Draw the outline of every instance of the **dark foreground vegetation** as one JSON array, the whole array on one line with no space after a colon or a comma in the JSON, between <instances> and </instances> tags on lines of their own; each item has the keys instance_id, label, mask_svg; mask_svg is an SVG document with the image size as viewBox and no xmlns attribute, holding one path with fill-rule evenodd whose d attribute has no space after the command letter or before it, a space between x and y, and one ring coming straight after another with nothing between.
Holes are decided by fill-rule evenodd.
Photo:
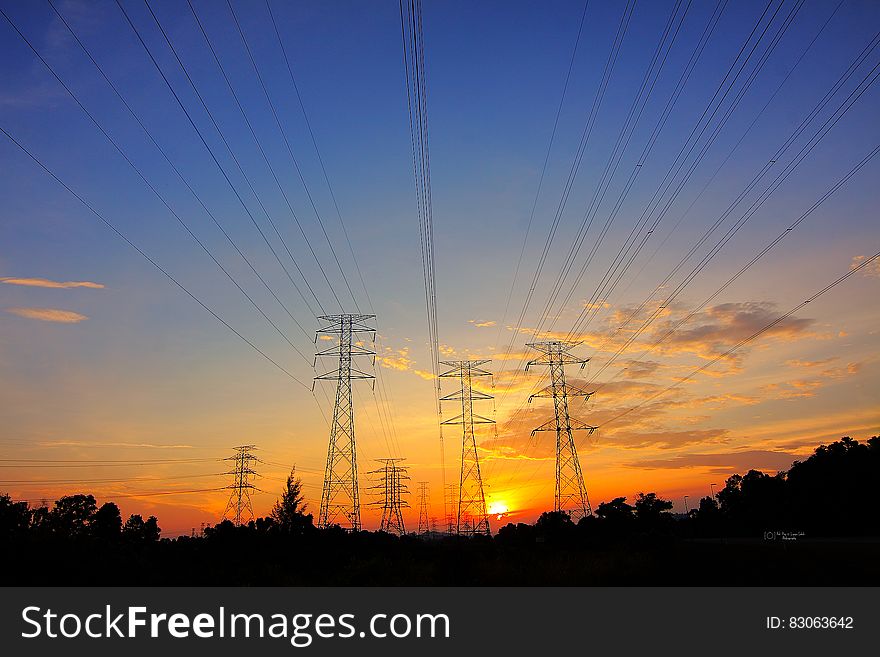
<instances>
[{"instance_id":1,"label":"dark foreground vegetation","mask_svg":"<svg viewBox=\"0 0 880 657\"><path fill-rule=\"evenodd\" d=\"M672 503L640 492L630 506L623 497L598 505L594 515L575 524L564 514L545 512L534 525L508 523L493 537L394 536L378 532L347 533L338 528L316 530L311 516L303 513L299 482L292 480L270 515L238 528L227 520L204 531L204 536L161 539L157 519L132 516L124 523L114 503L98 507L91 495L73 495L58 500L52 508L33 508L0 496L0 557L3 561L1 585L642 585L880 585L880 437L862 443L848 438L818 448L812 456L773 477L754 470L730 477L715 499L706 496L686 517L671 514Z\"/></svg>"}]
</instances>

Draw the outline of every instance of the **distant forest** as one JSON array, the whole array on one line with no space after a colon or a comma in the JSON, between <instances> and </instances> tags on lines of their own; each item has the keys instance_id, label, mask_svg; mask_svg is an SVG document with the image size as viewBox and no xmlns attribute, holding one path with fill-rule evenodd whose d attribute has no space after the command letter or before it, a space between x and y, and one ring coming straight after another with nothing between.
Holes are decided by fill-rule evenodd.
<instances>
[{"instance_id":1,"label":"distant forest","mask_svg":"<svg viewBox=\"0 0 880 657\"><path fill-rule=\"evenodd\" d=\"M2 585L588 585L688 584L703 585L880 585L880 437L861 443L848 437L817 448L810 457L773 476L754 470L730 477L715 498L705 497L685 516L672 514L672 503L652 493L638 493L629 504L624 496L598 505L593 513L576 524L564 513L544 512L534 524L505 524L494 537L468 538L435 534L395 536L379 532L348 533L338 528L318 529L303 508L300 481L291 479L269 516L238 527L225 520L196 537L162 538L157 518L133 515L124 521L116 504L109 502L98 507L93 495L67 495L48 507L34 507L0 495L0 555L4 562Z\"/></svg>"}]
</instances>

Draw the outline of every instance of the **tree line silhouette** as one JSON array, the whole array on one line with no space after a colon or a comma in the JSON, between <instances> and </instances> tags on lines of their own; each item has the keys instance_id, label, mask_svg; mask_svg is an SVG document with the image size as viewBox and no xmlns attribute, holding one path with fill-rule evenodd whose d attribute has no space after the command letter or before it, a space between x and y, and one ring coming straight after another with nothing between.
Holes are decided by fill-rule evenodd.
<instances>
[{"instance_id":1,"label":"tree line silhouette","mask_svg":"<svg viewBox=\"0 0 880 657\"><path fill-rule=\"evenodd\" d=\"M162 538L157 518L132 515L123 522L118 506L110 501L98 507L92 494L63 496L51 507L33 507L0 495L0 559L20 567L4 569L3 584L275 584L362 585L727 583L732 584L860 584L880 581L877 538L880 534L880 505L876 500L876 480L880 470L880 437L861 443L848 437L817 448L809 458L795 462L789 470L771 476L756 470L731 476L715 497L706 496L687 514L672 514L673 503L653 493L638 493L630 504L624 496L600 504L576 525L566 513L544 512L534 524L507 524L493 537L468 538L438 535L397 537L380 532L349 533L337 527L317 529L303 502L301 481L291 476L269 515L238 527L226 520L193 537ZM834 561L833 570L816 569L817 559Z\"/></svg>"}]
</instances>

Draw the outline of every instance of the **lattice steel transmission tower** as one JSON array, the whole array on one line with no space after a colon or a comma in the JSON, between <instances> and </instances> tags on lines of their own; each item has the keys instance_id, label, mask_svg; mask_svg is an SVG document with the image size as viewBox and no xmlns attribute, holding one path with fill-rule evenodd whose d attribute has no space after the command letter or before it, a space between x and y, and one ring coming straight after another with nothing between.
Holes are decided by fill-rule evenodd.
<instances>
[{"instance_id":1,"label":"lattice steel transmission tower","mask_svg":"<svg viewBox=\"0 0 880 657\"><path fill-rule=\"evenodd\" d=\"M338 356L338 368L325 374L317 376L316 380L337 380L336 396L331 423L330 438L318 522L318 526L324 528L337 524L353 531L359 531L361 527L354 417L351 383L353 379L373 379L374 377L353 367L353 359L358 356L374 356L375 352L354 341L360 333L370 333L375 340L375 329L364 324L369 320L374 319L376 315L358 314L342 314L318 317L329 325L317 331L317 335L337 336L338 344L325 350L317 352L316 357Z\"/></svg>"},{"instance_id":2,"label":"lattice steel transmission tower","mask_svg":"<svg viewBox=\"0 0 880 657\"><path fill-rule=\"evenodd\" d=\"M383 464L382 468L370 472L369 474L379 475L379 483L371 488L381 491L382 499L372 504L376 506L381 506L383 511L379 529L384 532L397 534L401 536L405 534L405 525L401 509L409 506L404 497L410 492L405 482L409 479L406 468L398 464L403 458L375 459Z\"/></svg>"},{"instance_id":3,"label":"lattice steel transmission tower","mask_svg":"<svg viewBox=\"0 0 880 657\"><path fill-rule=\"evenodd\" d=\"M456 520L457 500L458 496L457 491L458 487L454 484L447 484L444 497L444 510L446 529L446 533L450 535L454 534L456 529Z\"/></svg>"},{"instance_id":4,"label":"lattice steel transmission tower","mask_svg":"<svg viewBox=\"0 0 880 657\"><path fill-rule=\"evenodd\" d=\"M418 534L425 534L429 532L429 515L430 507L429 486L429 482L423 481L419 483L419 515Z\"/></svg>"},{"instance_id":5,"label":"lattice steel transmission tower","mask_svg":"<svg viewBox=\"0 0 880 657\"><path fill-rule=\"evenodd\" d=\"M566 383L564 368L565 364L579 364L582 370L589 360L576 357L568 351L579 343L559 341L549 341L526 345L542 352L542 356L529 362L525 370L534 365L547 365L550 369L551 384L529 398L529 402L536 397L553 397L555 417L533 430L532 435L540 431L556 431L556 481L554 511L568 513L574 522L592 513L572 431L585 430L592 434L596 428L570 416L568 399L572 397L588 399L593 394Z\"/></svg>"},{"instance_id":6,"label":"lattice steel transmission tower","mask_svg":"<svg viewBox=\"0 0 880 657\"><path fill-rule=\"evenodd\" d=\"M252 466L258 459L252 454L251 450L255 449L255 445L242 445L234 448L236 454L223 460L234 462L233 470L226 473L234 476L234 483L226 488L231 490L230 497L223 515L223 519L228 519L229 513L233 511L231 520L237 526L241 526L243 517L247 514L245 522L252 520L254 516L250 492L256 488L251 482L251 478L256 477L257 473L253 470Z\"/></svg>"},{"instance_id":7,"label":"lattice steel transmission tower","mask_svg":"<svg viewBox=\"0 0 880 657\"><path fill-rule=\"evenodd\" d=\"M472 382L474 377L492 376L490 372L479 367L491 361L487 360L467 360L465 361L441 361L441 364L451 367L449 371L442 373L439 377L458 378L460 383L460 389L448 395L441 397L441 401L460 400L461 414L440 423L445 425L456 424L462 425L462 443L461 464L455 532L459 534L490 534L490 530L476 444L474 428L475 424L491 424L495 421L473 413L473 401L478 400L490 400L492 396L474 389Z\"/></svg>"}]
</instances>

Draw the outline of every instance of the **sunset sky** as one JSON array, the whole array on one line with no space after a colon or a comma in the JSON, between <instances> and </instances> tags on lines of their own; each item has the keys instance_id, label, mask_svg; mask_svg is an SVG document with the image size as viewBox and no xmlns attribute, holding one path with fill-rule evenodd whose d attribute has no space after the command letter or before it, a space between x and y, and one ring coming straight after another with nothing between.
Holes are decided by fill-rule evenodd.
<instances>
[{"instance_id":1,"label":"sunset sky","mask_svg":"<svg viewBox=\"0 0 880 657\"><path fill-rule=\"evenodd\" d=\"M880 5L870 0L728 2L644 160L640 156L716 8L716 2L643 2L636 3L606 82L601 81L627 3L590 2L510 304L509 298L584 7L582 2L425 2L424 24L440 350L445 359L491 358L493 402L478 402L476 410L498 422L480 435L480 455L488 503L512 521L530 521L553 505L554 437L528 433L553 414L547 399L525 403L547 372L521 369L535 335L580 341L572 352L591 361L583 371L571 369L570 381L598 392L587 402L572 402L573 415L600 429L577 440L591 503L653 490L682 510L735 472L783 470L821 444L847 435L860 440L880 433L879 259L739 350L660 396L653 395L687 376L880 251L880 158L872 158L756 263L703 307L702 303L880 145L880 85L871 84L879 58ZM218 521L227 501L229 457L235 445L256 444L262 461L254 511L265 516L294 463L317 516L333 384L311 380L335 364L313 361L316 304L288 257L285 244L326 312L355 311L341 268L362 312L376 313L379 384L356 383L357 436L365 527L379 525L366 474L381 457L405 457L412 482L407 525L417 525L417 481L429 481L433 516L444 516L439 431L432 384L398 6L397 2L270 2L369 297L368 303L263 0L231 0L337 258L331 251L225 3L192 2L273 169L269 170L186 3L150 2L259 199L253 195L141 0L123 0L123 6L309 304L304 301L261 237L114 1L52 1L192 188L300 324L299 328L230 244L105 81L48 3L0 0L0 7L161 195L302 355L268 323L184 229L5 19L0 18L0 126L242 336L300 381L282 372L185 294L0 132L0 446L0 491L34 502L80 491L118 502L124 513L157 514L166 536ZM722 104L687 161L692 162L730 106L732 111L677 195L647 216L661 219L632 264L609 295L593 292L644 213L713 99ZM680 26L595 213L589 210L669 18L676 25ZM522 325L517 323L592 109L592 130ZM768 188L774 190L726 245L667 304L667 297ZM771 185L841 104L865 90L775 190ZM554 304L547 301L583 221L595 215ZM461 435L445 426L445 482L457 482ZM770 24L742 72L725 77L751 33L749 49ZM308 239L304 240L273 175L274 171ZM696 245L694 253L661 290L656 288ZM589 324L568 336L588 302ZM829 100L799 133L799 126L831 91ZM644 319L657 316L626 346ZM724 101L715 93L734 80Z\"/></svg>"}]
</instances>

